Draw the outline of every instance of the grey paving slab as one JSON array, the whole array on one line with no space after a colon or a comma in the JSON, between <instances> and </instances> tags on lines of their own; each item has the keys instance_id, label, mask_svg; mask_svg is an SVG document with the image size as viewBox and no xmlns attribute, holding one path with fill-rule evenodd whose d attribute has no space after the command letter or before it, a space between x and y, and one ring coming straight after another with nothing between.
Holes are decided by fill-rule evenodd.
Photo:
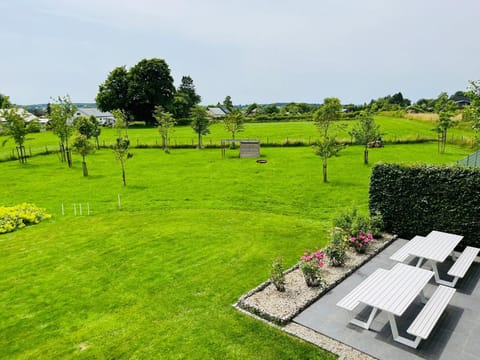
<instances>
[{"instance_id":1,"label":"grey paving slab","mask_svg":"<svg viewBox=\"0 0 480 360\"><path fill-rule=\"evenodd\" d=\"M353 318L366 319L370 312L370 308L360 305L352 312L346 311L335 304L376 269L381 268L390 269L396 263L388 258L407 241L403 239L399 239L361 267L345 280L297 316L293 321L368 354L379 359L397 360L422 359L463 360L480 359L480 342L477 337L480 332L480 264L476 262L472 265L464 279L459 280L456 287L457 291L428 339L421 342L416 350L394 341L386 314L381 312L376 316L369 331L348 323ZM397 321L400 334L407 337L406 330L418 313L423 305L418 298ZM439 266L440 277L450 280L446 274L453 262L449 260ZM437 285L432 278L425 290L427 298L433 293ZM411 264L415 266L416 262L412 260Z\"/></svg>"}]
</instances>

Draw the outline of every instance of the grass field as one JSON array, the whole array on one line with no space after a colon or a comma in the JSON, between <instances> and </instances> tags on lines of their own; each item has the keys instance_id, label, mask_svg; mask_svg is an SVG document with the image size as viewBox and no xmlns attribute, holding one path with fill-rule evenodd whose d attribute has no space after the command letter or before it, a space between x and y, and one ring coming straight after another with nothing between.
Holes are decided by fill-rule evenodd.
<instances>
[{"instance_id":1,"label":"grass field","mask_svg":"<svg viewBox=\"0 0 480 360\"><path fill-rule=\"evenodd\" d=\"M276 143L281 144L287 141L301 141L307 144L315 142L319 136L313 122L281 122L279 123L247 123L243 132L237 134L238 139L259 139L262 144ZM417 120L379 116L375 120L380 126L383 133L383 140L387 142L413 142L417 140L430 140L434 142L437 138L437 134L433 131L434 121ZM41 153L47 150L55 152L58 148L58 138L49 131L35 134L29 134L25 143L28 152L35 154ZM127 130L133 146L142 145L154 146L162 143L157 128L142 128L134 127ZM197 137L190 126L180 126L175 128L171 135L171 145L196 145ZM470 144L473 137L473 132L467 123L459 123L457 127L449 130L448 135L448 142L458 144ZM232 136L226 131L221 123L217 123L210 126L211 133L202 138L205 145L215 144L220 145L222 139L228 139ZM111 145L115 142L116 132L110 128L103 128L99 140L101 145ZM347 142L353 141L348 133L355 122L351 121L344 121L345 129L339 132L339 140ZM0 160L8 158L14 150L15 146L12 140L8 140L7 144L0 148ZM5 137L0 137L2 143Z\"/></svg>"},{"instance_id":2,"label":"grass field","mask_svg":"<svg viewBox=\"0 0 480 360\"><path fill-rule=\"evenodd\" d=\"M74 157L74 167L69 169L54 155L33 157L24 167L15 161L0 163L0 205L12 205L27 201L46 208L53 218L38 225L0 236L0 273L0 357L23 359L90 358L101 359L126 358L206 359L331 359L331 355L237 312L231 307L238 297L268 278L270 258L283 254L287 266L294 265L305 248L323 247L326 243L332 219L338 211L356 205L362 212L367 209L370 166L363 166L363 147L349 146L329 162L329 183L322 184L321 163L310 147L261 149L267 164L258 164L252 159L238 159L238 150L228 150L226 159L222 159L220 150L175 149L169 156L158 149L134 149L132 159L127 162L127 187L122 186L120 168L110 150L104 149L86 158L91 176L83 178L79 156ZM437 154L436 144L392 145L370 151L371 164L378 161L451 163L469 154L469 149L451 145L443 155ZM84 206L90 205L91 216L73 216L73 203ZM65 216L61 214L61 204L65 206ZM122 206L118 210L118 195Z\"/></svg>"}]
</instances>

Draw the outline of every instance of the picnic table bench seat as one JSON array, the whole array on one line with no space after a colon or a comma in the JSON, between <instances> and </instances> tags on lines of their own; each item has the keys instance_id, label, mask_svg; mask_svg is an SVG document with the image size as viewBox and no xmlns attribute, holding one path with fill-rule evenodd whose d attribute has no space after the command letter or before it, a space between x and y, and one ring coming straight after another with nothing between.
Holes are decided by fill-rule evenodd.
<instances>
[{"instance_id":1,"label":"picnic table bench seat","mask_svg":"<svg viewBox=\"0 0 480 360\"><path fill-rule=\"evenodd\" d=\"M420 236L417 235L409 241L392 255L391 255L390 259L395 260L393 261L404 262L410 255L409 250L412 245L415 241L420 239L424 239L424 237Z\"/></svg>"},{"instance_id":2,"label":"picnic table bench seat","mask_svg":"<svg viewBox=\"0 0 480 360\"><path fill-rule=\"evenodd\" d=\"M376 269L371 275L356 288L352 291L340 301L337 304L337 305L350 311L351 311L360 303L359 299L365 291L365 290L369 289L371 284L374 283L388 272L387 270L383 269Z\"/></svg>"},{"instance_id":3,"label":"picnic table bench seat","mask_svg":"<svg viewBox=\"0 0 480 360\"><path fill-rule=\"evenodd\" d=\"M467 246L449 270L447 274L455 278L447 285L453 286L454 287L457 281L461 278L463 278L471 265L475 260L480 250L480 249L475 247Z\"/></svg>"},{"instance_id":4,"label":"picnic table bench seat","mask_svg":"<svg viewBox=\"0 0 480 360\"><path fill-rule=\"evenodd\" d=\"M456 290L450 287L440 285L414 320L407 330L408 333L417 337L414 341L417 347L421 339L427 339L439 319L443 313L446 307L453 296Z\"/></svg>"}]
</instances>

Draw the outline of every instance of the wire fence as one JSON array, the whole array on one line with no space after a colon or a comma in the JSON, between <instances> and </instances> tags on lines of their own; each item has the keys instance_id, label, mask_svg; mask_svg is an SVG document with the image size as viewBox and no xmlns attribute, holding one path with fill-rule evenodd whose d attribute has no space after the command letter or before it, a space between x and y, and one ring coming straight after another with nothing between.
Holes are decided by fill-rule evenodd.
<instances>
[{"instance_id":1,"label":"wire fence","mask_svg":"<svg viewBox=\"0 0 480 360\"><path fill-rule=\"evenodd\" d=\"M470 167L480 167L480 150L458 161L457 160L457 164Z\"/></svg>"}]
</instances>

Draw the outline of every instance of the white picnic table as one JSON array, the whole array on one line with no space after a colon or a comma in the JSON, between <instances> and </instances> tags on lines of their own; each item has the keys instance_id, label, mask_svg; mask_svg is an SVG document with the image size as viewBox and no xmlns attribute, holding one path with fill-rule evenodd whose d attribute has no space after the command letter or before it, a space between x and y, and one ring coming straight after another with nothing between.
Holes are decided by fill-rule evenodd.
<instances>
[{"instance_id":1,"label":"white picnic table","mask_svg":"<svg viewBox=\"0 0 480 360\"><path fill-rule=\"evenodd\" d=\"M408 346L416 348L421 340L427 338L441 314L456 290L442 286L439 292L431 297L434 301L429 305L429 301L407 332L417 337L413 340L399 335L395 317L402 316L407 309L413 302L417 296L421 297L422 303L427 302L423 293L424 287L434 275L433 271L401 263L397 263L391 270L378 269L368 277L354 289L337 303L337 305L351 311L358 305L362 304L373 307L367 321L363 321L354 318L349 322L368 330L377 312L382 310L387 313L394 340Z\"/></svg>"},{"instance_id":2,"label":"white picnic table","mask_svg":"<svg viewBox=\"0 0 480 360\"><path fill-rule=\"evenodd\" d=\"M418 258L416 266L420 267L425 259L429 264L434 272L435 279L438 284L452 286L452 282L443 280L440 278L437 266L437 263L441 263L445 261L450 254L455 261L454 252L455 247L460 243L464 236L438 231L431 231L426 237L416 236L402 247L399 251L391 256L391 259L399 261L405 260L408 256L412 256Z\"/></svg>"}]
</instances>

